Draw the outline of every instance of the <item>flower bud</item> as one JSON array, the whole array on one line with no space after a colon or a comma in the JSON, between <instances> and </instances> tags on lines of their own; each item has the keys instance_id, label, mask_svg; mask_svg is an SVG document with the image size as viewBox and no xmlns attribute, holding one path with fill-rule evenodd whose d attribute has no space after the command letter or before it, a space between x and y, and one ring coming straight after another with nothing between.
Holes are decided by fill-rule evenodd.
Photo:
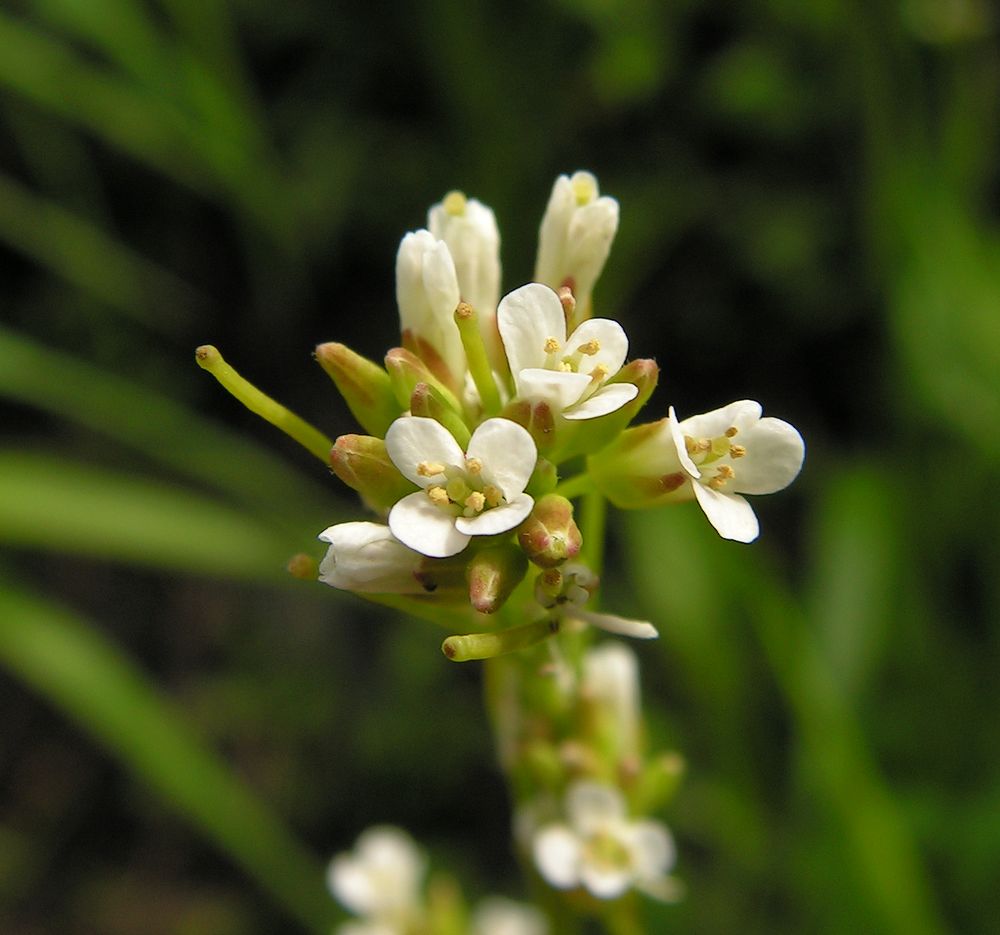
<instances>
[{"instance_id":1,"label":"flower bud","mask_svg":"<svg viewBox=\"0 0 1000 935\"><path fill-rule=\"evenodd\" d=\"M406 234L401 243L396 262L396 288L403 345L419 356L441 380L453 389L458 389L465 373L465 356L453 315L461 297L455 266L447 244L425 230Z\"/></svg>"},{"instance_id":2,"label":"flower bud","mask_svg":"<svg viewBox=\"0 0 1000 935\"><path fill-rule=\"evenodd\" d=\"M335 474L348 486L359 493L367 506L376 512L385 513L401 498L415 491L416 487L401 474L389 458L384 441L375 437L351 434L338 437L330 453L330 464Z\"/></svg>"},{"instance_id":3,"label":"flower bud","mask_svg":"<svg viewBox=\"0 0 1000 935\"><path fill-rule=\"evenodd\" d=\"M542 568L553 568L578 555L582 542L581 533L573 519L573 506L569 500L557 494L547 494L535 502L534 508L527 518L518 528L517 535L520 546L531 561Z\"/></svg>"},{"instance_id":4,"label":"flower bud","mask_svg":"<svg viewBox=\"0 0 1000 935\"><path fill-rule=\"evenodd\" d=\"M576 172L572 177L560 176L555 183L539 230L539 246L534 279L558 291L567 285L575 296L574 324L591 316L591 294L609 253L617 229L619 212L617 201L609 197L600 197L596 178L588 172Z\"/></svg>"},{"instance_id":5,"label":"flower bud","mask_svg":"<svg viewBox=\"0 0 1000 935\"><path fill-rule=\"evenodd\" d=\"M408 408L415 387L420 383L425 383L433 387L456 413L461 413L461 406L455 395L431 370L427 364L411 351L404 348L393 348L385 356L385 366L398 402L401 408Z\"/></svg>"},{"instance_id":6,"label":"flower bud","mask_svg":"<svg viewBox=\"0 0 1000 935\"><path fill-rule=\"evenodd\" d=\"M581 696L591 713L591 724L596 744L610 761L618 765L637 764L640 751L641 708L640 704L638 662L635 653L620 641L606 641L589 650L583 658Z\"/></svg>"},{"instance_id":7,"label":"flower bud","mask_svg":"<svg viewBox=\"0 0 1000 935\"><path fill-rule=\"evenodd\" d=\"M527 565L524 554L510 543L482 549L469 562L467 572L470 602L477 612L485 614L492 614L500 608L523 578Z\"/></svg>"},{"instance_id":8,"label":"flower bud","mask_svg":"<svg viewBox=\"0 0 1000 935\"><path fill-rule=\"evenodd\" d=\"M411 415L435 419L449 431L463 449L467 447L471 437L469 429L463 420L448 404L444 396L429 384L421 382L416 384L412 393L409 406Z\"/></svg>"},{"instance_id":9,"label":"flower bud","mask_svg":"<svg viewBox=\"0 0 1000 935\"><path fill-rule=\"evenodd\" d=\"M319 568L319 580L333 587L360 593L404 594L425 594L425 588L414 574L424 558L395 539L387 526L369 522L352 522L330 526L319 535L320 539L331 544Z\"/></svg>"},{"instance_id":10,"label":"flower bud","mask_svg":"<svg viewBox=\"0 0 1000 935\"><path fill-rule=\"evenodd\" d=\"M381 437L395 418L400 415L400 408L394 395L391 380L384 368L353 351L344 344L328 342L317 346L315 356L318 363L333 380L355 418L367 433Z\"/></svg>"}]
</instances>

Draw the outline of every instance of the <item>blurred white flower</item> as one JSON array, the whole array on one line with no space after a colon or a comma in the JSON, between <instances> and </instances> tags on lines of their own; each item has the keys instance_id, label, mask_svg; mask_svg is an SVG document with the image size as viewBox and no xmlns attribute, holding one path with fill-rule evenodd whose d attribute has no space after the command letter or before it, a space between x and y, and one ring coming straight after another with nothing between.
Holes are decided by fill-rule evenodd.
<instances>
[{"instance_id":1,"label":"blurred white flower","mask_svg":"<svg viewBox=\"0 0 1000 935\"><path fill-rule=\"evenodd\" d=\"M423 560L423 556L404 545L393 536L388 526L370 522L352 522L334 525L321 532L318 538L331 544L319 567L319 580L336 588L362 593L418 594L426 591L414 575Z\"/></svg>"},{"instance_id":2,"label":"blurred white flower","mask_svg":"<svg viewBox=\"0 0 1000 935\"><path fill-rule=\"evenodd\" d=\"M609 319L591 319L584 322L568 337L564 310L558 296L546 285L532 283L514 290L501 300L498 311L498 326L518 394L521 399L546 401L555 412L570 420L591 419L617 410L638 395L638 387L631 383L607 383L624 365L628 349L628 339L620 324Z\"/></svg>"},{"instance_id":3,"label":"blurred white flower","mask_svg":"<svg viewBox=\"0 0 1000 935\"><path fill-rule=\"evenodd\" d=\"M421 910L420 889L426 866L425 857L412 839L400 829L389 826L375 826L361 833L353 852L336 855L328 867L327 880L330 891L348 909L362 917L360 927L351 934L380 935L403 929Z\"/></svg>"},{"instance_id":4,"label":"blurred white flower","mask_svg":"<svg viewBox=\"0 0 1000 935\"><path fill-rule=\"evenodd\" d=\"M583 660L582 691L606 710L614 727L614 735L624 755L637 755L639 746L639 731L641 714L638 663L635 653L626 645L617 641L605 641L586 653Z\"/></svg>"},{"instance_id":5,"label":"blurred white flower","mask_svg":"<svg viewBox=\"0 0 1000 935\"><path fill-rule=\"evenodd\" d=\"M563 175L556 180L540 226L535 279L557 290L567 284L576 298L577 310L581 318L589 317L592 291L606 261L618 226L619 208L616 199L600 195L596 178L591 173L578 171L571 177Z\"/></svg>"},{"instance_id":6,"label":"blurred white flower","mask_svg":"<svg viewBox=\"0 0 1000 935\"><path fill-rule=\"evenodd\" d=\"M531 906L500 897L492 897L485 900L476 907L472 919L472 935L547 935L548 931L547 921L540 911Z\"/></svg>"},{"instance_id":7,"label":"blurred white flower","mask_svg":"<svg viewBox=\"0 0 1000 935\"><path fill-rule=\"evenodd\" d=\"M465 453L451 434L437 420L410 416L397 419L389 428L385 441L387 453L400 472L423 490L402 497L389 512L388 523L394 535L406 545L430 557L448 557L462 551L474 535L494 535L508 531L522 522L532 509L534 499L523 491L537 463L537 449L529 433L520 425L502 418L488 419L474 430Z\"/></svg>"},{"instance_id":8,"label":"blurred white flower","mask_svg":"<svg viewBox=\"0 0 1000 935\"><path fill-rule=\"evenodd\" d=\"M633 821L627 816L624 798L617 788L590 781L580 781L570 787L565 798L566 823L555 823L541 827L534 836L533 851L535 863L543 878L553 886L562 889L573 889L582 886L599 899L615 899L634 887L661 900L671 898L675 890L673 882L667 875L675 860L675 847L670 833L661 823L650 820Z\"/></svg>"}]
</instances>

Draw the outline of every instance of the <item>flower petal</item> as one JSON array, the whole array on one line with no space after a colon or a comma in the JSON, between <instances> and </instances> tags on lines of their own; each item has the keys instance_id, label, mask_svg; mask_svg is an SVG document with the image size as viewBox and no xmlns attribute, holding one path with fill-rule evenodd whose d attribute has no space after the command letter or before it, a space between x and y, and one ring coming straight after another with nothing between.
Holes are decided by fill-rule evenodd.
<instances>
[{"instance_id":1,"label":"flower petal","mask_svg":"<svg viewBox=\"0 0 1000 935\"><path fill-rule=\"evenodd\" d=\"M319 568L319 581L337 588L366 593L421 593L423 588L413 575L421 557L396 539L386 525L368 522L349 522L332 526L320 533L318 538L329 543L330 547Z\"/></svg>"},{"instance_id":2,"label":"flower petal","mask_svg":"<svg viewBox=\"0 0 1000 935\"><path fill-rule=\"evenodd\" d=\"M485 480L499 487L509 502L523 492L535 468L537 457L536 445L528 431L519 424L504 418L493 418L485 421L473 433L468 446L468 456L482 461Z\"/></svg>"},{"instance_id":3,"label":"flower petal","mask_svg":"<svg viewBox=\"0 0 1000 935\"><path fill-rule=\"evenodd\" d=\"M629 848L632 854L635 878L652 881L666 875L675 862L676 856L676 849L672 836L666 827L659 822L646 820L634 823L628 830Z\"/></svg>"},{"instance_id":4,"label":"flower petal","mask_svg":"<svg viewBox=\"0 0 1000 935\"><path fill-rule=\"evenodd\" d=\"M515 290L501 299L497 313L497 322L512 373L516 376L518 372L527 368L544 367L546 356L544 346L547 339L553 337L562 345L566 335L564 311L557 295L550 287L537 283L531 283Z\"/></svg>"},{"instance_id":5,"label":"flower petal","mask_svg":"<svg viewBox=\"0 0 1000 935\"><path fill-rule=\"evenodd\" d=\"M614 615L585 610L576 609L572 611L571 615L608 632L640 639L658 638L658 630L649 622L635 620Z\"/></svg>"},{"instance_id":6,"label":"flower petal","mask_svg":"<svg viewBox=\"0 0 1000 935\"><path fill-rule=\"evenodd\" d=\"M620 791L612 787L594 781L582 780L573 784L567 792L565 800L566 813L572 828L584 837L607 830L608 826L622 821L625 816L625 801Z\"/></svg>"},{"instance_id":7,"label":"flower petal","mask_svg":"<svg viewBox=\"0 0 1000 935\"><path fill-rule=\"evenodd\" d=\"M555 413L559 413L576 403L591 384L590 378L585 374L550 370L539 368L530 368L519 371L514 375L519 398L530 400L543 400L549 403Z\"/></svg>"},{"instance_id":8,"label":"flower petal","mask_svg":"<svg viewBox=\"0 0 1000 935\"><path fill-rule=\"evenodd\" d=\"M599 349L595 354L586 356L579 366L579 371L588 373L599 365L604 365L607 369L608 375L612 376L618 372L624 364L628 350L628 339L624 330L618 322L610 319L590 319L582 323L567 340L567 352L572 354L581 346L593 341L597 342Z\"/></svg>"},{"instance_id":9,"label":"flower petal","mask_svg":"<svg viewBox=\"0 0 1000 935\"><path fill-rule=\"evenodd\" d=\"M580 878L581 846L575 834L566 825L549 825L539 830L533 841L533 854L535 864L543 878L551 885L558 888L569 889L578 885Z\"/></svg>"},{"instance_id":10,"label":"flower petal","mask_svg":"<svg viewBox=\"0 0 1000 935\"><path fill-rule=\"evenodd\" d=\"M485 511L473 517L456 517L455 526L458 531L468 536L477 535L495 535L512 529L523 521L531 511L534 503L533 498L526 494L520 494L506 504Z\"/></svg>"},{"instance_id":11,"label":"flower petal","mask_svg":"<svg viewBox=\"0 0 1000 935\"><path fill-rule=\"evenodd\" d=\"M614 899L624 894L631 886L632 876L628 868L611 866L600 863L583 861L580 868L580 877L587 890L594 896L600 899Z\"/></svg>"},{"instance_id":12,"label":"flower petal","mask_svg":"<svg viewBox=\"0 0 1000 935\"><path fill-rule=\"evenodd\" d=\"M393 534L404 544L426 556L442 558L454 555L463 550L470 540L470 536L456 529L454 518L435 505L423 491L417 491L398 501L389 513L388 523Z\"/></svg>"},{"instance_id":13,"label":"flower petal","mask_svg":"<svg viewBox=\"0 0 1000 935\"><path fill-rule=\"evenodd\" d=\"M667 423L674 446L682 467L692 477L699 478L701 473L688 454L684 439L685 431L683 425L678 422L674 408L670 406L668 412Z\"/></svg>"},{"instance_id":14,"label":"flower petal","mask_svg":"<svg viewBox=\"0 0 1000 935\"><path fill-rule=\"evenodd\" d=\"M452 435L437 421L426 417L406 416L394 421L387 431L385 441L388 456L403 475L412 482L422 487L441 482L441 475L423 476L417 472L417 466L423 462L438 462L447 465L464 466L464 454Z\"/></svg>"},{"instance_id":15,"label":"flower petal","mask_svg":"<svg viewBox=\"0 0 1000 935\"><path fill-rule=\"evenodd\" d=\"M734 426L741 432L746 430L760 419L762 408L759 403L751 400L740 400L718 409L691 417L680 423L682 433L697 438L713 438L724 434L727 429Z\"/></svg>"},{"instance_id":16,"label":"flower petal","mask_svg":"<svg viewBox=\"0 0 1000 935\"><path fill-rule=\"evenodd\" d=\"M733 482L734 489L742 493L757 494L768 494L784 489L795 479L801 469L804 458L804 442L798 431L788 423L779 419L767 417L750 426L735 439L746 447L747 455L734 463L736 476Z\"/></svg>"},{"instance_id":17,"label":"flower petal","mask_svg":"<svg viewBox=\"0 0 1000 935\"><path fill-rule=\"evenodd\" d=\"M563 416L568 420L582 420L602 416L617 410L633 399L638 395L638 387L630 383L621 383L604 386L584 401L568 410L563 412Z\"/></svg>"},{"instance_id":18,"label":"flower petal","mask_svg":"<svg viewBox=\"0 0 1000 935\"><path fill-rule=\"evenodd\" d=\"M759 534L759 524L750 504L741 496L734 494L726 494L696 482L693 487L697 501L712 525L723 538L746 543L753 541Z\"/></svg>"}]
</instances>

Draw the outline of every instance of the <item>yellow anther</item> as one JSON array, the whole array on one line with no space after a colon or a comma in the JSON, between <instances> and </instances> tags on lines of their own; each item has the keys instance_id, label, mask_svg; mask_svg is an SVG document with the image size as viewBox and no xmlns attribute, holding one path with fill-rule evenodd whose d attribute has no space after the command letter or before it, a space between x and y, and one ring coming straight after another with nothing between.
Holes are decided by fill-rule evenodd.
<instances>
[{"instance_id":1,"label":"yellow anther","mask_svg":"<svg viewBox=\"0 0 1000 935\"><path fill-rule=\"evenodd\" d=\"M466 196L460 191L455 190L448 193L442 201L445 212L453 216L461 216L465 214L467 202Z\"/></svg>"},{"instance_id":2,"label":"yellow anther","mask_svg":"<svg viewBox=\"0 0 1000 935\"><path fill-rule=\"evenodd\" d=\"M491 507L497 507L503 500L503 494L498 488L492 485L488 485L483 489L483 493L487 505Z\"/></svg>"},{"instance_id":3,"label":"yellow anther","mask_svg":"<svg viewBox=\"0 0 1000 935\"><path fill-rule=\"evenodd\" d=\"M600 351L600 342L596 339L591 339L578 347L577 351L582 354L592 356Z\"/></svg>"},{"instance_id":4,"label":"yellow anther","mask_svg":"<svg viewBox=\"0 0 1000 935\"><path fill-rule=\"evenodd\" d=\"M729 446L729 455L734 459L743 457L746 453L746 448L743 446L738 444Z\"/></svg>"},{"instance_id":5,"label":"yellow anther","mask_svg":"<svg viewBox=\"0 0 1000 935\"><path fill-rule=\"evenodd\" d=\"M738 434L738 429L734 426L730 426L724 433L726 437L731 438Z\"/></svg>"},{"instance_id":6,"label":"yellow anther","mask_svg":"<svg viewBox=\"0 0 1000 935\"><path fill-rule=\"evenodd\" d=\"M421 461L417 466L417 473L419 476L428 477L444 473L446 466L438 462Z\"/></svg>"},{"instance_id":7,"label":"yellow anther","mask_svg":"<svg viewBox=\"0 0 1000 935\"><path fill-rule=\"evenodd\" d=\"M735 471L730 465L720 465L717 469L716 475L726 480L731 479L735 477Z\"/></svg>"},{"instance_id":8,"label":"yellow anther","mask_svg":"<svg viewBox=\"0 0 1000 935\"><path fill-rule=\"evenodd\" d=\"M456 306L455 313L455 317L464 321L474 316L474 309L469 303L462 301Z\"/></svg>"},{"instance_id":9,"label":"yellow anther","mask_svg":"<svg viewBox=\"0 0 1000 935\"><path fill-rule=\"evenodd\" d=\"M438 486L432 486L427 489L427 495L434 504L438 506L447 506L450 502L448 495L444 487Z\"/></svg>"},{"instance_id":10,"label":"yellow anther","mask_svg":"<svg viewBox=\"0 0 1000 935\"><path fill-rule=\"evenodd\" d=\"M558 352L561 346L559 341L554 337L548 337L545 341L543 349L546 354L552 354Z\"/></svg>"},{"instance_id":11,"label":"yellow anther","mask_svg":"<svg viewBox=\"0 0 1000 935\"><path fill-rule=\"evenodd\" d=\"M466 457L466 468L469 474L474 475L478 475L482 472L483 466L482 462L478 459L474 457Z\"/></svg>"},{"instance_id":12,"label":"yellow anther","mask_svg":"<svg viewBox=\"0 0 1000 935\"><path fill-rule=\"evenodd\" d=\"M593 382L601 382L607 378L609 371L608 367L604 364L597 364L590 373L591 378Z\"/></svg>"},{"instance_id":13,"label":"yellow anther","mask_svg":"<svg viewBox=\"0 0 1000 935\"><path fill-rule=\"evenodd\" d=\"M464 505L476 513L481 512L486 504L486 499L483 493L476 491L472 491L464 501Z\"/></svg>"},{"instance_id":14,"label":"yellow anther","mask_svg":"<svg viewBox=\"0 0 1000 935\"><path fill-rule=\"evenodd\" d=\"M570 362L566 361L562 361L558 366L558 370L561 372L575 372L573 366Z\"/></svg>"},{"instance_id":15,"label":"yellow anther","mask_svg":"<svg viewBox=\"0 0 1000 935\"><path fill-rule=\"evenodd\" d=\"M697 439L690 436L684 436L685 447L688 454L691 455L702 454L710 450L711 446L711 441L705 438Z\"/></svg>"},{"instance_id":16,"label":"yellow anther","mask_svg":"<svg viewBox=\"0 0 1000 935\"><path fill-rule=\"evenodd\" d=\"M574 175L571 180L572 188L578 205L583 206L588 204L595 199L597 192L597 188L594 177L588 173L579 172Z\"/></svg>"}]
</instances>

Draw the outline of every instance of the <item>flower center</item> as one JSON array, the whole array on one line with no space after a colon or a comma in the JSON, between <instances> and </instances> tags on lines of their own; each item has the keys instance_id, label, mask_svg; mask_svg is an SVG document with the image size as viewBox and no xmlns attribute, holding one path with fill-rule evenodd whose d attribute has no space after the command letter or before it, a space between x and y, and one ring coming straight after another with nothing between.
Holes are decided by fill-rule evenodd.
<instances>
[{"instance_id":1,"label":"flower center","mask_svg":"<svg viewBox=\"0 0 1000 935\"><path fill-rule=\"evenodd\" d=\"M545 354L545 369L561 372L586 373L590 375L595 387L607 379L609 372L606 364L598 363L587 371L586 358L592 357L601 351L601 343L594 338L580 344L574 349L566 348L556 337L550 336L545 339L542 350Z\"/></svg>"},{"instance_id":2,"label":"flower center","mask_svg":"<svg viewBox=\"0 0 1000 935\"><path fill-rule=\"evenodd\" d=\"M584 845L584 860L592 866L610 872L629 868L631 864L631 855L629 851L620 839L607 830L603 830L595 833L589 837Z\"/></svg>"},{"instance_id":3,"label":"flower center","mask_svg":"<svg viewBox=\"0 0 1000 935\"><path fill-rule=\"evenodd\" d=\"M685 448L692 461L700 468L714 468L714 472L702 471L701 482L716 490L721 490L727 483L735 478L736 474L731 462L745 456L748 450L742 445L733 443L732 439L739 433L735 426L730 426L723 434L712 438L684 436Z\"/></svg>"},{"instance_id":4,"label":"flower center","mask_svg":"<svg viewBox=\"0 0 1000 935\"><path fill-rule=\"evenodd\" d=\"M438 507L453 516L473 517L506 501L502 491L494 485L485 482L482 475L483 465L479 459L467 456L464 466L446 465L436 462L420 462L417 466L417 475L424 477L443 476L443 483L430 484L425 491L430 500Z\"/></svg>"}]
</instances>

